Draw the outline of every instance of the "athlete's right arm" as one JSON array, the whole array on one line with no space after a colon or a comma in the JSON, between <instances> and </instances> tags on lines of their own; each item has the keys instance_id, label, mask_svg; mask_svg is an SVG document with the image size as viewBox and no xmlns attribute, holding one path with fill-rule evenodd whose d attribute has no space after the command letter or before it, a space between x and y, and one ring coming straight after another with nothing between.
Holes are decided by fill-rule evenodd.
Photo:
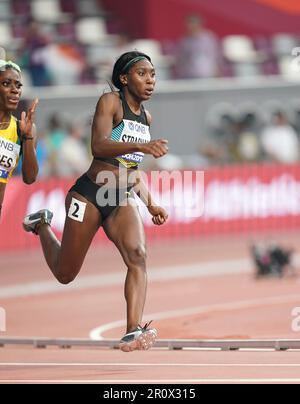
<instances>
[{"instance_id":1,"label":"athlete's right arm","mask_svg":"<svg viewBox=\"0 0 300 404\"><path fill-rule=\"evenodd\" d=\"M152 154L155 158L160 157L166 154L166 145L167 141L163 140L157 140L146 144L138 143L129 143L115 142L111 140L111 135L113 127L114 118L120 106L120 98L114 93L109 93L104 95L99 99L93 121L92 130L92 153L94 157L109 158L117 157L121 155L129 153L142 152L146 154Z\"/></svg>"}]
</instances>

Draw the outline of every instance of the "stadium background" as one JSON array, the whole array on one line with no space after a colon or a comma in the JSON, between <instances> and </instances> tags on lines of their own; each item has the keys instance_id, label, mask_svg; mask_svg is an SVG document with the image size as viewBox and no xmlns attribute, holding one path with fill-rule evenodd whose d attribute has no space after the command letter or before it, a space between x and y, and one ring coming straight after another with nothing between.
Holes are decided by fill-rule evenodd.
<instances>
[{"instance_id":1,"label":"stadium background","mask_svg":"<svg viewBox=\"0 0 300 404\"><path fill-rule=\"evenodd\" d=\"M1 338L25 337L50 338L119 339L124 332L125 309L123 291L126 269L115 247L99 231L78 278L69 285L58 285L46 265L37 238L23 232L21 224L25 213L46 207L54 211L53 227L60 238L65 217L64 200L68 188L91 162L89 141L92 117L99 94L109 90L107 82L116 57L125 50L135 48L150 54L156 67L158 79L156 94L147 105L153 116L152 134L154 138L167 137L170 143L170 154L157 162L147 157L144 167L150 177L151 170L192 172L194 176L183 196L180 180L173 181L171 190L177 205L171 206L169 223L159 228L153 226L146 212L142 211L149 243L148 254L149 289L144 320L154 320L162 340L184 338L187 350L152 349L145 355L137 351L125 356L117 350L97 349L34 349L30 347L1 347L0 382L59 382L134 383L271 382L299 382L299 353L262 351L224 352L191 349L190 339L215 340L221 345L227 340L244 340L271 339L278 348L278 339L299 339L299 277L292 276L255 279L251 246L277 245L294 250L293 266L299 268L300 186L300 109L299 24L300 8L298 0L73 0L0 0L0 46L6 50L8 58L20 63L23 70L24 90L21 111L36 97L40 98L36 118L39 136L38 155L40 170L38 182L30 186L24 185L18 171L7 187L0 226L0 313L6 313L6 324L2 321ZM180 57L180 45L187 29L186 16L201 17L215 48L216 68L208 74L190 78L184 68L189 67ZM196 201L199 217L187 217L189 196L194 196L196 172L204 170L204 207ZM210 46L202 64L212 54ZM158 198L163 195L159 188L154 190ZM192 52L191 56L201 56L201 52Z\"/></svg>"},{"instance_id":2,"label":"stadium background","mask_svg":"<svg viewBox=\"0 0 300 404\"><path fill-rule=\"evenodd\" d=\"M126 33L126 46L150 53L157 68L158 76L157 93L148 106L154 117L152 132L154 137L168 137L170 144L170 155L154 166L148 158L144 169L191 170L205 169L205 214L200 218L188 221L172 208L170 224L156 233L150 223L146 222L149 238L217 235L228 232L279 231L297 227L299 223L300 170L296 161L289 163L275 161L270 156L241 153L243 133L237 127L241 118L251 116L252 122L244 131L254 133L258 145L263 128L270 122L273 111L281 110L286 113L298 137L300 132L299 121L300 112L299 75L292 50L300 43L298 22L300 11L298 3L294 1L249 0L240 2L234 0L218 1L148 1L60 1L56 0L12 1L1 0L1 44L8 56L23 65L25 86L22 108L36 96L40 98L36 121L45 150L51 142L50 120L58 114L64 136L71 136L66 127L78 127L77 142L85 145L89 162L89 138L91 118L99 95L109 87L106 82L113 62L124 45L119 45L120 37ZM1 226L0 245L1 252L37 246L36 240L23 234L20 224L24 213L43 207L52 208L56 213L54 227L60 234L64 217L63 196L78 173L74 170L44 169L48 161L43 157L40 180L34 186L26 187L16 175L8 187ZM186 79L176 76L177 47L185 32L185 18L190 14L201 15L207 28L217 36L220 55L220 69L216 77ZM55 65L65 56L63 46L69 47L76 63L81 63L80 74L70 78L72 69L66 70L71 64L62 65L60 70L54 70L48 65L50 79L45 86L40 86L31 79L37 71L32 68L26 42L33 20L40 24L31 35L47 39L39 49L50 51L50 57L56 57ZM56 148L48 159L61 159Z\"/></svg>"}]
</instances>

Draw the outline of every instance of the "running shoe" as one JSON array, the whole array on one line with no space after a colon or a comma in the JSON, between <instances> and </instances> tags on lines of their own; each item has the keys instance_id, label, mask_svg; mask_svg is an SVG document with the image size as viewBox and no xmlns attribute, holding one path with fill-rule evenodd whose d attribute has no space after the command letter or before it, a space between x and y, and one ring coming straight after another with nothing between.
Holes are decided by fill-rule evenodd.
<instances>
[{"instance_id":1,"label":"running shoe","mask_svg":"<svg viewBox=\"0 0 300 404\"><path fill-rule=\"evenodd\" d=\"M138 326L136 329L129 333L125 334L121 340L119 345L120 349L124 352L130 352L136 350L149 350L154 344L157 338L158 334L156 329L150 329L149 327L152 321L150 323L146 323L144 327Z\"/></svg>"},{"instance_id":2,"label":"running shoe","mask_svg":"<svg viewBox=\"0 0 300 404\"><path fill-rule=\"evenodd\" d=\"M23 223L23 227L26 232L31 232L37 235L36 229L37 225L42 224L46 224L51 225L52 217L53 219L53 213L50 211L45 209L37 212L38 213L31 214L25 217Z\"/></svg>"}]
</instances>

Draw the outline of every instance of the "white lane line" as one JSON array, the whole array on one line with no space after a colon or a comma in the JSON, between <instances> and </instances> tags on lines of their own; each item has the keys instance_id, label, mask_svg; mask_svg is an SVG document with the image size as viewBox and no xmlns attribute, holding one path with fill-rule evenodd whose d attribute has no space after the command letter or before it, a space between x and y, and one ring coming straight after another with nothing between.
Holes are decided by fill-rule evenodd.
<instances>
[{"instance_id":1,"label":"white lane line","mask_svg":"<svg viewBox=\"0 0 300 404\"><path fill-rule=\"evenodd\" d=\"M121 272L110 274L83 276L78 278L71 285L62 285L55 281L48 281L34 282L26 284L23 283L0 288L0 299L3 299L41 295L48 293L56 293L77 290L82 290L92 288L104 288L108 286L118 286L124 283L126 275L126 270ZM196 278L207 277L230 274L250 273L253 268L250 260L246 259L238 260L216 261L204 262L200 262L188 265L180 265L149 268L148 271L150 281L160 281L162 282L172 280Z\"/></svg>"},{"instance_id":2,"label":"white lane line","mask_svg":"<svg viewBox=\"0 0 300 404\"><path fill-rule=\"evenodd\" d=\"M191 363L68 363L70 362L64 363L55 363L0 363L0 367L4 367L8 366L15 367L56 367L97 367L101 366L120 367L204 367L202 368L208 367L241 368L239 367L252 368L285 368L287 367L296 368L300 367L300 364L264 364L260 363L252 364L238 364L234 363L218 364L207 364L203 363L199 364Z\"/></svg>"},{"instance_id":3,"label":"white lane line","mask_svg":"<svg viewBox=\"0 0 300 404\"><path fill-rule=\"evenodd\" d=\"M182 317L192 315L201 314L205 314L212 311L231 311L259 307L266 305L275 305L300 301L299 294L295 294L293 295L287 295L272 297L251 300L239 301L204 306L194 307L150 314L145 316L145 321L155 320L159 320ZM105 324L92 330L89 335L92 340L104 340L103 334L106 332L126 325L126 320L119 320L106 324Z\"/></svg>"},{"instance_id":4,"label":"white lane line","mask_svg":"<svg viewBox=\"0 0 300 404\"><path fill-rule=\"evenodd\" d=\"M137 380L129 379L122 380L116 379L111 379L93 380L83 379L63 380L55 379L51 380L47 379L42 379L38 380L34 379L7 380L7 379L0 380L0 383L56 383L60 384L61 383L68 384L72 383L79 384L77 383L94 384L147 384L168 384L172 383L179 384L186 383L190 384L203 383L267 383L300 383L300 378L278 378L246 379L229 379L215 378L213 379L135 379Z\"/></svg>"}]
</instances>

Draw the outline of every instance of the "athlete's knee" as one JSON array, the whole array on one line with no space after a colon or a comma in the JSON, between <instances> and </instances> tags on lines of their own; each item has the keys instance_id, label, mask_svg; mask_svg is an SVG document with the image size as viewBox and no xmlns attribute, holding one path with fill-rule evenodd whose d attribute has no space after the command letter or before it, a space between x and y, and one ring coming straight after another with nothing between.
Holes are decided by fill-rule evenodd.
<instances>
[{"instance_id":1,"label":"athlete's knee","mask_svg":"<svg viewBox=\"0 0 300 404\"><path fill-rule=\"evenodd\" d=\"M57 279L61 284L65 285L69 284L74 281L76 277L78 272L71 272L67 273L58 273L56 276Z\"/></svg>"},{"instance_id":2,"label":"athlete's knee","mask_svg":"<svg viewBox=\"0 0 300 404\"><path fill-rule=\"evenodd\" d=\"M69 262L66 262L66 260L58 260L58 262L53 272L55 276L59 283L66 285L74 281L80 271L81 267L81 264L80 264L74 260L69 260Z\"/></svg>"},{"instance_id":3,"label":"athlete's knee","mask_svg":"<svg viewBox=\"0 0 300 404\"><path fill-rule=\"evenodd\" d=\"M66 285L71 283L75 278L75 277L67 275L59 275L58 274L57 279L60 284Z\"/></svg>"},{"instance_id":4,"label":"athlete's knee","mask_svg":"<svg viewBox=\"0 0 300 404\"><path fill-rule=\"evenodd\" d=\"M146 250L145 246L141 244L142 245L130 246L127 250L128 261L129 267L144 269L146 268L146 259L147 257Z\"/></svg>"}]
</instances>

